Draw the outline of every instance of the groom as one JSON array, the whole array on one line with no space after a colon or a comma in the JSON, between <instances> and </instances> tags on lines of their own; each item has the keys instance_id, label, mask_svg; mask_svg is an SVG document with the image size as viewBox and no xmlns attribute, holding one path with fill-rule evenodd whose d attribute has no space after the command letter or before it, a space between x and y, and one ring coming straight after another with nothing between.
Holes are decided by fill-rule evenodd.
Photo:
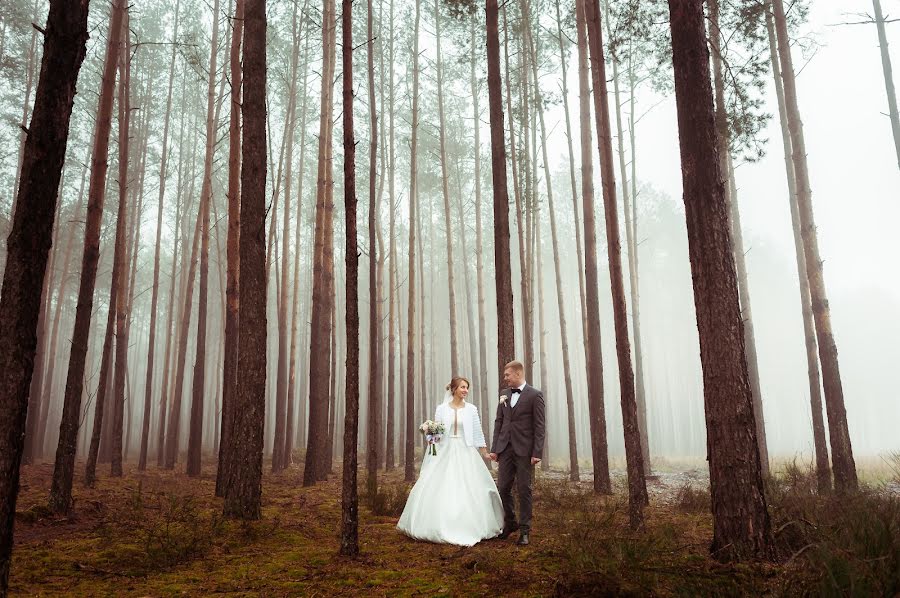
<instances>
[{"instance_id":1,"label":"groom","mask_svg":"<svg viewBox=\"0 0 900 598\"><path fill-rule=\"evenodd\" d=\"M505 366L503 376L505 387L501 392L495 423L490 460L499 461L499 492L504 510L504 527L498 539L506 539L514 531L519 530L518 545L528 545L532 510L532 485L534 465L541 460L545 434L544 399L541 391L525 383L524 365L518 361L512 361ZM521 516L517 524L511 489L516 482Z\"/></svg>"}]
</instances>

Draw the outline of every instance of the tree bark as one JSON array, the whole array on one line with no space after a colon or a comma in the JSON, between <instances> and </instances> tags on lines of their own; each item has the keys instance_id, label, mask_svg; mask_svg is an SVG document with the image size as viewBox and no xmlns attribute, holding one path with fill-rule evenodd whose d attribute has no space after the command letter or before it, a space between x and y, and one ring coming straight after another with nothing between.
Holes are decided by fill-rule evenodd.
<instances>
[{"instance_id":1,"label":"tree bark","mask_svg":"<svg viewBox=\"0 0 900 598\"><path fill-rule=\"evenodd\" d=\"M85 239L80 282L60 431L49 501L50 509L57 513L67 513L72 507L71 491L73 479L76 445L80 420L86 356L93 304L93 297L99 254L99 241L108 166L108 155L115 76L123 18L125 9L122 0L118 0L112 5L108 40L102 73L102 81L95 126L91 173L89 187Z\"/></svg>"},{"instance_id":2,"label":"tree bark","mask_svg":"<svg viewBox=\"0 0 900 598\"><path fill-rule=\"evenodd\" d=\"M770 521L763 486L751 395L743 344L743 331L723 180L719 167L717 139L702 0L669 0L684 197L703 374L713 525L712 553L716 558L724 560L754 556L766 558L772 554Z\"/></svg>"},{"instance_id":3,"label":"tree bark","mask_svg":"<svg viewBox=\"0 0 900 598\"><path fill-rule=\"evenodd\" d=\"M390 257L388 302L389 300L387 386L386 401L387 405L385 455L385 470L392 470L395 465L396 423L396 410L394 398L397 387L396 374L398 337L395 333L399 327L399 290L396 241L396 212L395 173L396 169L395 152L394 122L395 114L394 110L395 92L393 69L387 69L389 80L389 101L387 105L389 124L388 139L388 156L389 246ZM394 65L394 1L390 0L389 32L389 63Z\"/></svg>"},{"instance_id":4,"label":"tree bark","mask_svg":"<svg viewBox=\"0 0 900 598\"><path fill-rule=\"evenodd\" d=\"M235 15L232 24L233 30L229 58L229 66L231 75L228 172L228 223L226 249L227 270L226 287L226 299L221 436L216 483L216 496L224 496L224 490L230 479L231 465L229 459L232 454L231 437L233 430L234 404L238 378L239 291L240 237L241 115L241 91L242 81L241 46L243 37L245 0L235 0Z\"/></svg>"},{"instance_id":5,"label":"tree bark","mask_svg":"<svg viewBox=\"0 0 900 598\"><path fill-rule=\"evenodd\" d=\"M740 226L740 212L737 203L736 187L730 153L730 135L727 109L725 105L725 86L722 47L725 37L720 28L720 9L718 0L708 0L710 27L709 41L712 57L713 78L716 110L715 115L716 128L719 136L719 163L720 171L725 179L725 194L728 205L731 227L731 235L735 260L744 332L744 342L751 388L763 478L768 476L768 458L755 339L754 325L750 300L742 233Z\"/></svg>"},{"instance_id":6,"label":"tree bark","mask_svg":"<svg viewBox=\"0 0 900 598\"><path fill-rule=\"evenodd\" d=\"M0 596L8 592L15 512L28 402L28 391L33 371L40 300L50 246L60 179L66 151L69 127L78 74L86 52L88 2L72 3L55 0L50 3L44 39L43 55L31 121L26 138L17 192L22 208L15 211L7 244L7 256L0 299L0 415Z\"/></svg>"},{"instance_id":7,"label":"tree bark","mask_svg":"<svg viewBox=\"0 0 900 598\"><path fill-rule=\"evenodd\" d=\"M340 554L346 556L356 556L359 552L358 533L359 515L357 485L357 454L359 395L359 333L358 292L359 260L357 246L357 207L355 171L355 147L353 113L352 0L342 0L343 119L344 173L344 193L346 232L346 327L347 348L346 371L346 408L344 434L342 500L342 524ZM372 311L375 311L374 273L374 146L370 158L370 256L370 287ZM370 105L373 129L373 145L375 136L374 99L374 76L371 45L372 41L372 0L368 0L368 12ZM370 358L374 364L377 344L377 322L373 316L370 331ZM374 464L369 464L369 485L375 482L373 468L377 473L377 455ZM370 462L378 444L371 441L374 434L370 434ZM372 377L370 383L370 401L375 392L376 377Z\"/></svg>"},{"instance_id":8,"label":"tree bark","mask_svg":"<svg viewBox=\"0 0 900 598\"><path fill-rule=\"evenodd\" d=\"M370 128L368 237L369 243L369 360L367 429L367 494L374 499L378 488L378 468L381 425L381 399L380 395L381 377L379 342L381 337L376 246L377 212L376 196L378 128L375 88L373 9L372 0L367 1L367 63ZM356 443L348 447L348 436L356 437L355 427L359 400L359 383L351 379L358 376L359 359L358 332L359 324L358 315L351 322L351 305L356 310L358 275L355 234L352 243L354 261L351 265L350 229L356 230L355 172L347 170L347 155L355 157L353 141L352 117L349 123L345 115L344 132L345 158L345 180L353 185L354 196L345 198L347 230L347 326L348 354L344 456L344 488L350 483L346 469L348 462L355 464ZM345 532L347 523L352 523L352 532L347 535L349 554L358 554L357 530L358 508L354 491L350 508L345 504ZM352 77L344 73L344 97L352 103ZM345 56L344 62L348 70L352 68L352 59ZM345 27L350 28L349 17L345 16ZM353 488L355 491L355 467L353 468ZM351 219L350 213L351 207L355 216ZM345 182L345 195L349 195ZM344 0L346 6L350 0ZM342 539L342 550L345 545Z\"/></svg>"},{"instance_id":9,"label":"tree bark","mask_svg":"<svg viewBox=\"0 0 900 598\"><path fill-rule=\"evenodd\" d=\"M415 370L416 278L416 213L418 200L417 187L417 148L419 109L419 50L420 0L416 0L413 34L414 42L412 59L413 63L412 114L410 149L409 235L408 292L406 382L406 397L404 478L407 483L415 480L415 424L414 420L415 404Z\"/></svg>"},{"instance_id":10,"label":"tree bark","mask_svg":"<svg viewBox=\"0 0 900 598\"><path fill-rule=\"evenodd\" d=\"M818 493L822 494L829 493L832 489L831 473L823 414L817 344L811 304L809 281L806 275L806 265L798 211L796 192L796 182L791 154L791 140L787 119L780 65L777 50L771 5L766 6L766 20L772 69L776 92L782 136L783 152L788 188L788 198L790 206L799 284L807 363Z\"/></svg>"},{"instance_id":11,"label":"tree bark","mask_svg":"<svg viewBox=\"0 0 900 598\"><path fill-rule=\"evenodd\" d=\"M265 417L266 343L265 221L266 205L265 185L266 179L266 17L264 0L246 0L245 10L244 95L242 104L243 132L241 184L240 281L240 321L237 389L235 394L229 463L231 470L224 494L224 516L244 519L258 519L261 514L261 489L264 421Z\"/></svg>"},{"instance_id":12,"label":"tree bark","mask_svg":"<svg viewBox=\"0 0 900 598\"><path fill-rule=\"evenodd\" d=\"M115 290L116 295L115 310L116 357L114 377L114 393L111 447L111 476L122 477L122 438L126 384L128 345L128 333L126 325L128 309L128 299L126 293L128 272L127 239L123 236L121 240L122 246L116 248L116 266L119 270L119 276ZM125 232L128 220L128 200L130 133L130 90L131 86L129 12L126 6L122 35L124 39L119 64L120 74L118 102L119 116L119 161L118 177L119 199L117 234L117 242L119 242L119 231Z\"/></svg>"},{"instance_id":13,"label":"tree bark","mask_svg":"<svg viewBox=\"0 0 900 598\"><path fill-rule=\"evenodd\" d=\"M498 336L498 363L501 377L504 365L515 358L515 342L511 269L509 221L509 205L506 169L506 153L504 136L502 84L500 70L500 49L498 24L499 10L497 0L486 0L486 52L487 58L492 167L494 224L494 246Z\"/></svg>"},{"instance_id":14,"label":"tree bark","mask_svg":"<svg viewBox=\"0 0 900 598\"><path fill-rule=\"evenodd\" d=\"M586 0L576 0L579 56L579 85L582 169L582 203L584 218L586 308L585 317L587 333L586 345L589 417L593 463L593 488L596 493L608 494L612 491L609 473L608 446L606 432L601 345L599 319L599 293L596 232L593 189L593 166L591 156L590 89L589 85L587 20L585 4Z\"/></svg>"},{"instance_id":15,"label":"tree bark","mask_svg":"<svg viewBox=\"0 0 900 598\"><path fill-rule=\"evenodd\" d=\"M796 179L798 211L806 261L806 274L810 286L812 307L816 330L827 412L835 487L839 493L853 492L858 489L858 481L846 414L836 343L834 338L824 278L823 265L819 250L813 209L802 122L800 117L795 78L784 9L783 0L773 0L774 15L782 75L788 124L791 138L792 158Z\"/></svg>"},{"instance_id":16,"label":"tree bark","mask_svg":"<svg viewBox=\"0 0 900 598\"><path fill-rule=\"evenodd\" d=\"M327 246L330 237L327 233L328 227L332 226L333 204L328 201L328 188L333 185L328 160L332 134L331 116L333 107L333 90L335 42L334 33L334 0L325 0L323 16L323 64L318 156L318 170L316 200L316 219L314 261L313 299L310 344L309 377L309 429L303 479L303 486L310 486L323 476L323 463L328 452L328 404L330 371L330 361L326 344L330 342L331 332L331 308L328 303L329 297L333 297L333 286L329 286L328 276L333 277L333 271L328 271L330 250Z\"/></svg>"},{"instance_id":17,"label":"tree bark","mask_svg":"<svg viewBox=\"0 0 900 598\"><path fill-rule=\"evenodd\" d=\"M206 372L206 341L209 257L209 225L210 203L212 199L212 173L217 127L215 77L217 70L217 60L219 28L219 0L215 0L213 7L213 20L207 91L206 141L203 182L201 190L200 219L200 256L199 295L196 352L192 384L192 392L186 470L188 476L195 477L200 475L201 465L203 410L204 405Z\"/></svg>"},{"instance_id":18,"label":"tree bark","mask_svg":"<svg viewBox=\"0 0 900 598\"><path fill-rule=\"evenodd\" d=\"M635 392L638 416L638 427L640 436L644 476L651 475L651 469L647 423L646 399L644 383L642 340L641 336L637 263L637 244L634 227L634 212L632 208L632 198L629 191L629 182L626 168L620 92L618 59L612 60L615 111L618 143L617 147L622 183L622 189L629 274L632 320L632 327L634 338L635 380ZM610 20L606 19L605 24L607 32L611 37Z\"/></svg>"}]
</instances>

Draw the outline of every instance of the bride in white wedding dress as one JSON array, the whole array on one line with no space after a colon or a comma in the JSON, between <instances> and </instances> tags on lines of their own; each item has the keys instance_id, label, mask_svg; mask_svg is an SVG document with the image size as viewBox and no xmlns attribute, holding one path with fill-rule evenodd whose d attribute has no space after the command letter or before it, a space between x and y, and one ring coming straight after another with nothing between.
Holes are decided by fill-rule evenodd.
<instances>
[{"instance_id":1,"label":"bride in white wedding dress","mask_svg":"<svg viewBox=\"0 0 900 598\"><path fill-rule=\"evenodd\" d=\"M434 421L443 423L445 428L443 439L436 446L436 456L426 451L419 477L410 494L397 526L400 531L413 538L433 542L469 546L498 535L502 529L503 521L502 503L495 483L482 458L487 454L485 440L477 408L465 400L469 390L469 380L456 376L447 387L448 397L436 409Z\"/></svg>"}]
</instances>

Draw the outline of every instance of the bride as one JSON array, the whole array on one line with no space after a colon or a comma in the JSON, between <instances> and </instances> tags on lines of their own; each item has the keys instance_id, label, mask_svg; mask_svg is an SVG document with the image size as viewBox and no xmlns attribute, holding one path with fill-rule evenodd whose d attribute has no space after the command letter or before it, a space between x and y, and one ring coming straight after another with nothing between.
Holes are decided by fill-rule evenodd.
<instances>
[{"instance_id":1,"label":"bride","mask_svg":"<svg viewBox=\"0 0 900 598\"><path fill-rule=\"evenodd\" d=\"M471 546L484 539L493 538L500 533L503 523L502 503L495 483L482 458L487 456L486 444L477 408L466 400L469 390L469 380L455 376L447 387L447 399L436 408L434 421L443 423L445 428L443 440L436 445L436 456L426 451L418 479L411 492L397 526L406 535L421 540L465 546Z\"/></svg>"}]
</instances>

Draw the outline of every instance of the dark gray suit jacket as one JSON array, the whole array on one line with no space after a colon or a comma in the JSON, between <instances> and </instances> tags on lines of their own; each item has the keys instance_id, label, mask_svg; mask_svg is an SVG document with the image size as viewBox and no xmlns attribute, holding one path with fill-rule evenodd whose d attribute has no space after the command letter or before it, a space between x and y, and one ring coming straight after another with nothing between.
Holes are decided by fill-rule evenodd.
<instances>
[{"instance_id":1,"label":"dark gray suit jacket","mask_svg":"<svg viewBox=\"0 0 900 598\"><path fill-rule=\"evenodd\" d=\"M491 452L499 454L510 446L516 456L542 458L545 433L545 403L542 391L527 384L519 397L515 407L511 406L511 391L508 387L501 391L501 397L506 397L498 406L495 421Z\"/></svg>"}]
</instances>

